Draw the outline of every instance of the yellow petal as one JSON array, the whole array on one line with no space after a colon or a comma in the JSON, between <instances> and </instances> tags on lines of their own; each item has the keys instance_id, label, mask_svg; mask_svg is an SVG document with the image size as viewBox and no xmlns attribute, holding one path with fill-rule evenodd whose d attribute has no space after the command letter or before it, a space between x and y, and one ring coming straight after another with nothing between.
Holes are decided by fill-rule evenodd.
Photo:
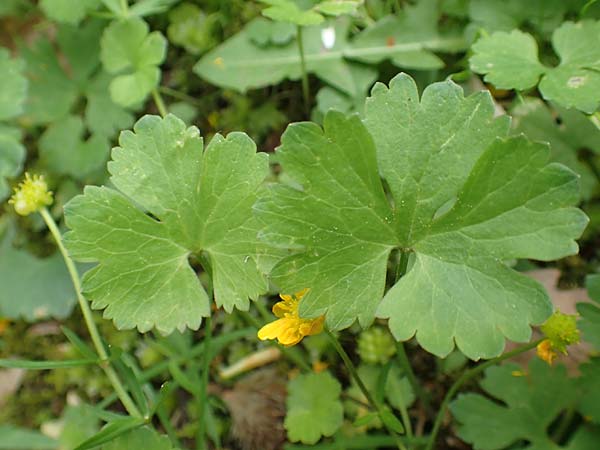
<instances>
[{"instance_id":1,"label":"yellow petal","mask_svg":"<svg viewBox=\"0 0 600 450\"><path fill-rule=\"evenodd\" d=\"M278 338L278 341L283 345L287 346L291 346L295 345L301 341L303 337L300 333L297 327L290 327L283 332Z\"/></svg>"},{"instance_id":2,"label":"yellow petal","mask_svg":"<svg viewBox=\"0 0 600 450\"><path fill-rule=\"evenodd\" d=\"M279 337L283 332L289 328L288 319L279 319L275 321L267 324L261 328L258 332L258 337L260 340L275 339Z\"/></svg>"},{"instance_id":3,"label":"yellow petal","mask_svg":"<svg viewBox=\"0 0 600 450\"><path fill-rule=\"evenodd\" d=\"M291 295L285 294L280 294L280 298L287 302L289 302L293 301L293 299Z\"/></svg>"},{"instance_id":4,"label":"yellow petal","mask_svg":"<svg viewBox=\"0 0 600 450\"><path fill-rule=\"evenodd\" d=\"M287 312L287 314L293 313L295 308L294 301L290 299L290 301L284 301L278 302L273 306L272 311L276 317L283 318Z\"/></svg>"}]
</instances>

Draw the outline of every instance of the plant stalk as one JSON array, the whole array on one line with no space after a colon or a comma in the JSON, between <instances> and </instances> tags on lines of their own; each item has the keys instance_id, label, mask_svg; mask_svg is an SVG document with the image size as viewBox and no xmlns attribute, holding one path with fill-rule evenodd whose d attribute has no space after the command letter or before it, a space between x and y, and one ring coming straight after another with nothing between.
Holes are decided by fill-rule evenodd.
<instances>
[{"instance_id":1,"label":"plant stalk","mask_svg":"<svg viewBox=\"0 0 600 450\"><path fill-rule=\"evenodd\" d=\"M505 360L535 348L541 341L540 339L524 345L493 359L487 361L477 366L465 371L454 383L446 394L440 407L427 445L425 450L433 450L444 416L450 402L462 385L489 367L493 366Z\"/></svg>"},{"instance_id":2,"label":"plant stalk","mask_svg":"<svg viewBox=\"0 0 600 450\"><path fill-rule=\"evenodd\" d=\"M160 93L158 89L155 87L152 91L152 95L157 108L160 114L163 118L168 114L168 110L167 109Z\"/></svg>"},{"instance_id":3,"label":"plant stalk","mask_svg":"<svg viewBox=\"0 0 600 450\"><path fill-rule=\"evenodd\" d=\"M349 356L333 333L327 329L326 332L332 344L341 358L350 374L373 409L381 416L382 414L382 406L376 401L360 377L356 369ZM384 423L387 430L394 439L399 450L408 450L396 433L392 430Z\"/></svg>"},{"instance_id":4,"label":"plant stalk","mask_svg":"<svg viewBox=\"0 0 600 450\"><path fill-rule=\"evenodd\" d=\"M81 292L81 284L78 272L73 261L68 254L62 242L62 236L54 220L46 208L43 208L39 211L50 231L62 255L72 281L83 316L94 346L101 361L100 365L111 383L117 395L125 408L130 415L136 417L142 416L139 410L123 385L114 369L110 364L109 357L93 318L92 312L88 302L83 296Z\"/></svg>"},{"instance_id":5,"label":"plant stalk","mask_svg":"<svg viewBox=\"0 0 600 450\"><path fill-rule=\"evenodd\" d=\"M205 414L208 401L207 395L209 378L210 362L210 345L212 337L212 320L209 315L205 320L205 326L204 324L205 334L204 338L205 346L205 351L202 362L202 375L199 395L198 398L198 427L196 447L199 450L204 450L209 448L206 442L206 418Z\"/></svg>"},{"instance_id":6,"label":"plant stalk","mask_svg":"<svg viewBox=\"0 0 600 450\"><path fill-rule=\"evenodd\" d=\"M310 97L309 84L308 73L307 73L305 56L303 38L303 31L302 26L298 25L297 28L297 41L300 58L302 77L302 88L305 111L305 113L308 117L310 105Z\"/></svg>"}]
</instances>

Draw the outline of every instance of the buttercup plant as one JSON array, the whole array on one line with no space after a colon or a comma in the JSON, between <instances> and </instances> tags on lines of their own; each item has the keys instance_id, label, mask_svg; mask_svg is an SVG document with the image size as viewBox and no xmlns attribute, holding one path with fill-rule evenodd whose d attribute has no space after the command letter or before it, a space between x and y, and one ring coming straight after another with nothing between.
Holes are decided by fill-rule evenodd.
<instances>
[{"instance_id":1,"label":"buttercup plant","mask_svg":"<svg viewBox=\"0 0 600 450\"><path fill-rule=\"evenodd\" d=\"M25 430L10 406L3 413L16 423L0 427L0 448L144 450L291 450L336 448L422 450L471 448L491 450L597 450L600 434L598 391L600 335L597 236L598 151L597 96L582 95L595 83L598 11L591 2L579 8L549 0L524 13L519 2L421 0L416 2L276 0L189 3L170 0L85 0L43 0L39 6L57 32L11 54L0 50L0 74L12 82L0 87L0 183L5 212L0 218L0 367L47 371L61 368L94 377L94 390L64 382L52 411L30 422L53 436ZM577 305L578 315L562 314L537 275L524 273L537 262L562 268L561 287L585 282L591 301ZM63 337L51 335L52 356L19 348L13 324L42 318L61 322ZM570 361L569 354L582 340L595 348L583 363ZM513 49L524 69L516 72L508 47ZM45 371L35 382L45 387ZM205 82L229 89L225 94ZM75 303L79 312L66 319Z\"/></svg>"}]
</instances>

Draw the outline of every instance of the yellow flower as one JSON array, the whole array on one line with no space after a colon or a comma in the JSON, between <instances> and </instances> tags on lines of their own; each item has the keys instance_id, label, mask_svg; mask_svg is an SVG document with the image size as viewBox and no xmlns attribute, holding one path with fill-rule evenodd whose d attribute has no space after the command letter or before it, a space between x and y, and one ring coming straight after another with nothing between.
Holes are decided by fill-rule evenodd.
<instances>
[{"instance_id":1,"label":"yellow flower","mask_svg":"<svg viewBox=\"0 0 600 450\"><path fill-rule=\"evenodd\" d=\"M259 339L263 340L272 339L277 339L279 343L285 346L292 346L298 343L306 336L314 335L323 332L324 316L313 319L304 319L299 317L298 313L299 303L309 289L305 289L293 295L280 295L282 300L274 305L272 310L274 314L279 319L264 326L259 330L258 335Z\"/></svg>"},{"instance_id":2,"label":"yellow flower","mask_svg":"<svg viewBox=\"0 0 600 450\"><path fill-rule=\"evenodd\" d=\"M36 175L30 176L30 173L25 173L25 180L21 182L17 188L15 188L15 192L9 201L14 207L15 211L20 215L26 216L46 206L50 205L53 201L52 192L49 191L43 176Z\"/></svg>"},{"instance_id":3,"label":"yellow flower","mask_svg":"<svg viewBox=\"0 0 600 450\"><path fill-rule=\"evenodd\" d=\"M551 341L549 339L545 339L537 345L537 354L539 357L550 365L552 365L555 359L557 358L558 354L552 345Z\"/></svg>"}]
</instances>

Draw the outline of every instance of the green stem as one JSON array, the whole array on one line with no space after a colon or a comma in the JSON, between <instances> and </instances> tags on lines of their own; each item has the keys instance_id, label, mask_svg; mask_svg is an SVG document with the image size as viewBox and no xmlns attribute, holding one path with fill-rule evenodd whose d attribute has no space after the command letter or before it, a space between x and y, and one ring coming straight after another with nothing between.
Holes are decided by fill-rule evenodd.
<instances>
[{"instance_id":1,"label":"green stem","mask_svg":"<svg viewBox=\"0 0 600 450\"><path fill-rule=\"evenodd\" d=\"M395 283L396 282L402 277L406 274L407 269L409 260L409 252L404 251L400 249L399 261L396 267L395 279Z\"/></svg>"},{"instance_id":2,"label":"green stem","mask_svg":"<svg viewBox=\"0 0 600 450\"><path fill-rule=\"evenodd\" d=\"M94 346L101 360L101 366L115 390L115 392L130 415L136 417L141 417L141 413L127 392L120 380L117 374L109 362L109 357L93 318L92 312L88 303L81 293L81 284L78 272L73 261L68 254L62 242L62 236L54 220L46 208L43 208L39 211L50 231L62 255L72 281L83 316Z\"/></svg>"},{"instance_id":3,"label":"green stem","mask_svg":"<svg viewBox=\"0 0 600 450\"><path fill-rule=\"evenodd\" d=\"M426 450L433 450L444 416L450 402L462 385L486 369L503 361L530 350L536 347L541 341L540 339L524 345L513 350L470 369L465 371L454 383L446 394L440 407L427 445Z\"/></svg>"},{"instance_id":4,"label":"green stem","mask_svg":"<svg viewBox=\"0 0 600 450\"><path fill-rule=\"evenodd\" d=\"M432 411L428 393L424 390L416 377L409 360L402 342L396 342L396 354L397 360L404 373L407 377L409 382L424 408L428 412Z\"/></svg>"},{"instance_id":5,"label":"green stem","mask_svg":"<svg viewBox=\"0 0 600 450\"><path fill-rule=\"evenodd\" d=\"M305 55L304 48L302 27L299 24L297 27L297 41L300 58L302 78L302 87L304 103L305 112L308 117L309 112L310 102L309 83L307 70L306 67Z\"/></svg>"},{"instance_id":6,"label":"green stem","mask_svg":"<svg viewBox=\"0 0 600 450\"><path fill-rule=\"evenodd\" d=\"M207 391L209 379L210 361L210 346L212 335L212 321L209 315L205 320L205 334L204 338L205 346L205 351L203 359L201 384L198 399L198 418L199 422L198 427L196 447L199 450L204 450L208 448L206 441L206 419L205 414L208 401L207 395Z\"/></svg>"},{"instance_id":7,"label":"green stem","mask_svg":"<svg viewBox=\"0 0 600 450\"><path fill-rule=\"evenodd\" d=\"M120 0L121 9L123 13L123 14L126 18L129 14L129 9L128 0Z\"/></svg>"},{"instance_id":8,"label":"green stem","mask_svg":"<svg viewBox=\"0 0 600 450\"><path fill-rule=\"evenodd\" d=\"M163 118L168 114L168 110L167 109L160 93L158 89L156 88L152 90L152 95L157 108L160 114Z\"/></svg>"},{"instance_id":9,"label":"green stem","mask_svg":"<svg viewBox=\"0 0 600 450\"><path fill-rule=\"evenodd\" d=\"M326 332L332 344L341 358L350 374L369 403L376 412L381 416L382 414L382 406L376 401L360 377L356 369L349 356L333 333L327 329ZM384 423L384 425L392 437L395 437L395 442L399 450L407 450L405 446L399 438L398 440L398 435Z\"/></svg>"},{"instance_id":10,"label":"green stem","mask_svg":"<svg viewBox=\"0 0 600 450\"><path fill-rule=\"evenodd\" d=\"M203 102L202 102L187 94L178 90L170 88L166 86L160 86L158 89L160 93L170 96L177 99L191 104L197 106L203 106Z\"/></svg>"}]
</instances>

